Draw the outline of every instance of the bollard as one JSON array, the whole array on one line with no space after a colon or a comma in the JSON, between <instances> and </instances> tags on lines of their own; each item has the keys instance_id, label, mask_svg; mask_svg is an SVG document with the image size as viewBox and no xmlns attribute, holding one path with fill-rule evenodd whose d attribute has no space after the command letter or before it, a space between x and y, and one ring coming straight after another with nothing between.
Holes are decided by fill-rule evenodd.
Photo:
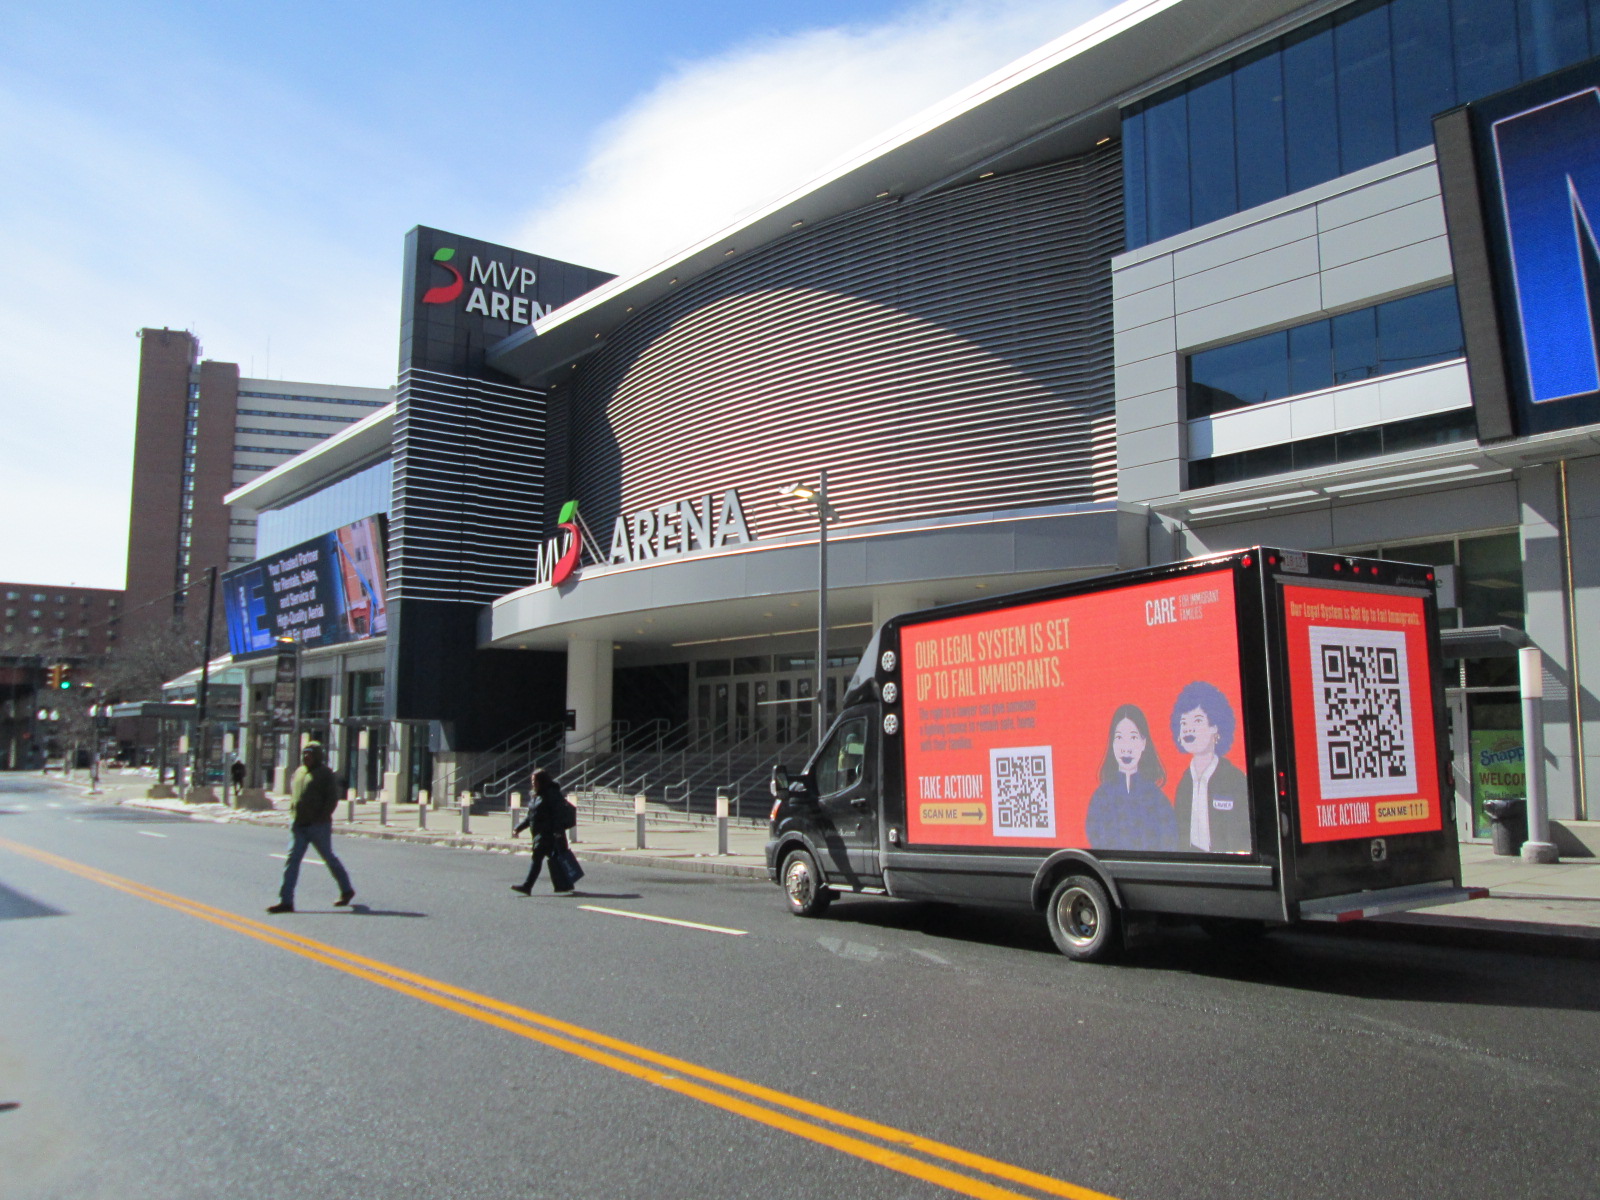
<instances>
[{"instance_id":1,"label":"bollard","mask_svg":"<svg viewBox=\"0 0 1600 1200\"><path fill-rule=\"evenodd\" d=\"M417 824L419 829L427 829L427 814L428 806L426 802L419 802L417 813Z\"/></svg>"},{"instance_id":2,"label":"bollard","mask_svg":"<svg viewBox=\"0 0 1600 1200\"><path fill-rule=\"evenodd\" d=\"M1545 786L1542 701L1543 697L1543 675L1542 652L1536 647L1525 647L1518 650L1519 658L1525 762L1525 786L1529 836L1522 848L1522 860L1533 865L1559 862L1556 846L1551 842Z\"/></svg>"},{"instance_id":3,"label":"bollard","mask_svg":"<svg viewBox=\"0 0 1600 1200\"><path fill-rule=\"evenodd\" d=\"M717 855L722 856L728 855L728 827L729 797L724 793L719 792L716 798L717 840Z\"/></svg>"},{"instance_id":4,"label":"bollard","mask_svg":"<svg viewBox=\"0 0 1600 1200\"><path fill-rule=\"evenodd\" d=\"M509 831L514 835L519 821L523 798L522 793L515 792L509 794L508 803Z\"/></svg>"},{"instance_id":5,"label":"bollard","mask_svg":"<svg viewBox=\"0 0 1600 1200\"><path fill-rule=\"evenodd\" d=\"M356 819L356 802L353 795L346 800L346 822L350 824L354 824Z\"/></svg>"},{"instance_id":6,"label":"bollard","mask_svg":"<svg viewBox=\"0 0 1600 1200\"><path fill-rule=\"evenodd\" d=\"M459 806L460 824L460 833L465 834L470 833L470 821L471 805L470 794L464 796Z\"/></svg>"},{"instance_id":7,"label":"bollard","mask_svg":"<svg viewBox=\"0 0 1600 1200\"><path fill-rule=\"evenodd\" d=\"M383 800L379 802L378 811L378 823L382 828L388 825L388 800Z\"/></svg>"},{"instance_id":8,"label":"bollard","mask_svg":"<svg viewBox=\"0 0 1600 1200\"><path fill-rule=\"evenodd\" d=\"M647 848L646 841L646 797L644 793L640 793L635 796L634 801L636 821L636 848L642 850Z\"/></svg>"}]
</instances>

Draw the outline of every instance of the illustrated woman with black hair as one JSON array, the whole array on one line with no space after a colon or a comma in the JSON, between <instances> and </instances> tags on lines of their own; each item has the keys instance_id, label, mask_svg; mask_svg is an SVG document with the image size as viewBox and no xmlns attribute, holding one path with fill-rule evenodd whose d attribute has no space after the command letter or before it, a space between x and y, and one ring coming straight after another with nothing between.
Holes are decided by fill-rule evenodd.
<instances>
[{"instance_id":1,"label":"illustrated woman with black hair","mask_svg":"<svg viewBox=\"0 0 1600 1200\"><path fill-rule=\"evenodd\" d=\"M1180 848L1179 825L1172 805L1161 789L1166 774L1152 746L1148 722L1140 707L1122 704L1112 715L1106 754L1100 770L1101 784L1092 795L1086 821L1087 841L1092 848L1127 850L1172 850Z\"/></svg>"},{"instance_id":2,"label":"illustrated woman with black hair","mask_svg":"<svg viewBox=\"0 0 1600 1200\"><path fill-rule=\"evenodd\" d=\"M1246 853L1252 848L1246 775L1224 757L1231 746L1235 728L1235 715L1227 699L1214 684L1197 680L1186 686L1177 698L1171 714L1171 729L1178 750L1190 756L1190 764L1176 786L1176 814L1181 835L1186 839L1185 849L1215 853Z\"/></svg>"}]
</instances>

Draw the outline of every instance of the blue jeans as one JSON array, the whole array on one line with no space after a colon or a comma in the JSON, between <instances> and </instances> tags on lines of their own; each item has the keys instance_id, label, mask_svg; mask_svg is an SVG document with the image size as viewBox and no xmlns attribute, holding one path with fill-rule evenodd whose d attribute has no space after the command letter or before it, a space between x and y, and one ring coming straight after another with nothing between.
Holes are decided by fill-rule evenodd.
<instances>
[{"instance_id":1,"label":"blue jeans","mask_svg":"<svg viewBox=\"0 0 1600 1200\"><path fill-rule=\"evenodd\" d=\"M314 846L328 867L340 889L341 896L354 892L349 877L343 865L333 851L331 841L332 825L331 821L319 824L291 827L291 842L280 891L280 902L292 905L302 860L309 846Z\"/></svg>"}]
</instances>

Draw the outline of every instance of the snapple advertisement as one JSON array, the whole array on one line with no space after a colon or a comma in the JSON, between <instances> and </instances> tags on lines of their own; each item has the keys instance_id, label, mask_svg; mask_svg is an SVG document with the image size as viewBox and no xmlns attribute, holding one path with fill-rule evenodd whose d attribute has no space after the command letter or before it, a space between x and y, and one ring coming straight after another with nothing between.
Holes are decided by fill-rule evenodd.
<instances>
[{"instance_id":1,"label":"snapple advertisement","mask_svg":"<svg viewBox=\"0 0 1600 1200\"><path fill-rule=\"evenodd\" d=\"M1072 846L1106 850L1246 854L1252 849L1233 571L1223 567L1182 577L902 628L908 839L912 844L1013 847Z\"/></svg>"},{"instance_id":2,"label":"snapple advertisement","mask_svg":"<svg viewBox=\"0 0 1600 1200\"><path fill-rule=\"evenodd\" d=\"M1295 752L1294 766L1302 842L1319 842L1439 830L1443 819L1424 602L1420 596L1306 586L1284 586L1283 593Z\"/></svg>"}]
</instances>

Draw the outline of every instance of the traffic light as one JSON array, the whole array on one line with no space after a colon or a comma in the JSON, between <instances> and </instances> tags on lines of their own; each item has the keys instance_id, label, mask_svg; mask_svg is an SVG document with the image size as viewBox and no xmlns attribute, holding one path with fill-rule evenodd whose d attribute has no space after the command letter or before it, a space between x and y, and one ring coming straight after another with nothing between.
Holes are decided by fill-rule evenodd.
<instances>
[{"instance_id":1,"label":"traffic light","mask_svg":"<svg viewBox=\"0 0 1600 1200\"><path fill-rule=\"evenodd\" d=\"M59 667L60 674L59 683L59 690L66 690L70 689L74 686L74 682L71 677L72 665L67 663L62 663Z\"/></svg>"},{"instance_id":2,"label":"traffic light","mask_svg":"<svg viewBox=\"0 0 1600 1200\"><path fill-rule=\"evenodd\" d=\"M47 685L50 690L58 690L61 686L63 678L64 668L62 664L57 663L49 666L47 672Z\"/></svg>"}]
</instances>

